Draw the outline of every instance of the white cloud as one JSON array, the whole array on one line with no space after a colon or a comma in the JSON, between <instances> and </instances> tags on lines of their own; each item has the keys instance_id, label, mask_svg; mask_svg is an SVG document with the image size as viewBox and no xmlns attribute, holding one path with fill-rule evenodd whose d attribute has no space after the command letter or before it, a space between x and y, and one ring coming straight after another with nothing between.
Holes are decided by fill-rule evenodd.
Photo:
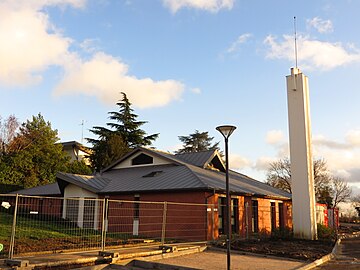
<instances>
[{"instance_id":1,"label":"white cloud","mask_svg":"<svg viewBox=\"0 0 360 270\"><path fill-rule=\"evenodd\" d=\"M201 94L201 89L199 88L192 88L191 91L192 92L196 94Z\"/></svg>"},{"instance_id":2,"label":"white cloud","mask_svg":"<svg viewBox=\"0 0 360 270\"><path fill-rule=\"evenodd\" d=\"M320 33L328 33L333 31L333 26L331 21L329 20L324 20L318 17L314 17L313 19L308 19L307 21L307 25L314 28Z\"/></svg>"},{"instance_id":3,"label":"white cloud","mask_svg":"<svg viewBox=\"0 0 360 270\"><path fill-rule=\"evenodd\" d=\"M325 136L321 135L315 135L313 136L312 137L312 142L315 146L322 147L328 147L334 149L348 149L352 147L351 145L344 143L343 143L328 139Z\"/></svg>"},{"instance_id":4,"label":"white cloud","mask_svg":"<svg viewBox=\"0 0 360 270\"><path fill-rule=\"evenodd\" d=\"M3 0L1 4L0 3L0 8L5 7L9 8L14 10L25 9L39 10L46 6L60 6L64 7L68 5L69 6L71 6L75 8L83 8L85 5L87 0L15 0L17 1L11 0Z\"/></svg>"},{"instance_id":5,"label":"white cloud","mask_svg":"<svg viewBox=\"0 0 360 270\"><path fill-rule=\"evenodd\" d=\"M100 41L97 39L86 39L79 44L79 45L82 50L88 53L93 53L97 51L99 51L99 46L96 44Z\"/></svg>"},{"instance_id":6,"label":"white cloud","mask_svg":"<svg viewBox=\"0 0 360 270\"><path fill-rule=\"evenodd\" d=\"M171 145L166 148L166 151L173 153L174 153L183 148L183 144L179 143L180 144Z\"/></svg>"},{"instance_id":7,"label":"white cloud","mask_svg":"<svg viewBox=\"0 0 360 270\"><path fill-rule=\"evenodd\" d=\"M171 10L172 13L176 13L178 11L183 8L191 8L203 10L213 12L217 12L222 9L228 9L228 10L232 9L234 2L234 0L163 0L164 5Z\"/></svg>"},{"instance_id":8,"label":"white cloud","mask_svg":"<svg viewBox=\"0 0 360 270\"><path fill-rule=\"evenodd\" d=\"M252 34L248 33L246 33L239 36L236 41L234 41L226 51L228 53L233 53L239 50L241 44L242 44L248 41L252 36Z\"/></svg>"},{"instance_id":9,"label":"white cloud","mask_svg":"<svg viewBox=\"0 0 360 270\"><path fill-rule=\"evenodd\" d=\"M267 171L269 168L269 164L278 160L278 158L272 157L259 157L255 163L254 168L254 169L263 171Z\"/></svg>"},{"instance_id":10,"label":"white cloud","mask_svg":"<svg viewBox=\"0 0 360 270\"><path fill-rule=\"evenodd\" d=\"M340 169L335 171L335 176L342 177L340 178L347 179L351 177L351 173L350 173L347 171L343 169Z\"/></svg>"},{"instance_id":11,"label":"white cloud","mask_svg":"<svg viewBox=\"0 0 360 270\"><path fill-rule=\"evenodd\" d=\"M276 144L283 143L284 141L284 136L282 131L280 130L272 130L268 132L267 131L266 138L266 143L271 144Z\"/></svg>"},{"instance_id":12,"label":"white cloud","mask_svg":"<svg viewBox=\"0 0 360 270\"><path fill-rule=\"evenodd\" d=\"M80 53L70 52L71 39L63 35L50 21L49 17L43 9L46 6L71 6L77 8L85 7L85 0L11 0L0 2L0 38L1 42L0 51L0 83L15 86L23 86L38 83L42 80L42 73L50 67L57 66L64 69L64 77L54 91L56 95L80 93L94 96L106 103L113 104L119 97L119 92L126 92L134 105L141 108L165 105L174 100L179 100L185 86L180 82L173 80L162 80L156 81L150 78L137 78L128 74L128 66L114 57L98 51L94 39L87 39L77 47L90 54L90 60L84 60L80 58Z\"/></svg>"},{"instance_id":13,"label":"white cloud","mask_svg":"<svg viewBox=\"0 0 360 270\"><path fill-rule=\"evenodd\" d=\"M63 56L67 54L71 41L69 38L64 37L58 32L54 28L49 21L47 14L28 8L17 9L15 10L10 8L3 3L0 6L0 38L1 42L0 51L0 81L6 84L13 85L23 85L35 83L41 80L41 71L43 71L51 65L58 65L62 62Z\"/></svg>"},{"instance_id":14,"label":"white cloud","mask_svg":"<svg viewBox=\"0 0 360 270\"><path fill-rule=\"evenodd\" d=\"M348 131L345 137L346 141L353 146L360 146L360 130L351 130L349 131Z\"/></svg>"},{"instance_id":15,"label":"white cloud","mask_svg":"<svg viewBox=\"0 0 360 270\"><path fill-rule=\"evenodd\" d=\"M232 169L237 170L242 169L242 168L251 166L251 162L248 159L237 154L230 154L229 157L229 165Z\"/></svg>"},{"instance_id":16,"label":"white cloud","mask_svg":"<svg viewBox=\"0 0 360 270\"><path fill-rule=\"evenodd\" d=\"M334 175L339 176L350 182L356 183L357 181L359 184L360 170L360 130L350 130L344 136L345 142L341 142L334 140L329 139L322 135L317 135L313 136L313 155L318 158L323 158L327 161L328 168Z\"/></svg>"},{"instance_id":17,"label":"white cloud","mask_svg":"<svg viewBox=\"0 0 360 270\"><path fill-rule=\"evenodd\" d=\"M125 92L131 101L136 107L143 108L161 106L165 105L174 100L179 100L184 88L183 84L174 80L169 80L155 81L150 78L139 79L128 74L128 66L119 60L102 52L97 52L90 60L84 61L78 58L74 57L71 62L66 64L65 69L66 74L62 82L57 87L55 93L57 95L71 94L78 93L91 96L95 96L105 103L110 104L114 104L114 100L119 99L119 92Z\"/></svg>"},{"instance_id":18,"label":"white cloud","mask_svg":"<svg viewBox=\"0 0 360 270\"><path fill-rule=\"evenodd\" d=\"M307 36L298 36L298 61L301 67L305 69L313 69L328 70L345 65L360 61L360 55L359 50L352 45L344 46L341 42L335 43L325 42L311 39ZM294 62L294 41L293 36L288 35L284 35L282 41L277 41L275 37L270 35L265 38L264 43L269 46L269 50L266 55L267 58L272 59L285 59Z\"/></svg>"}]
</instances>

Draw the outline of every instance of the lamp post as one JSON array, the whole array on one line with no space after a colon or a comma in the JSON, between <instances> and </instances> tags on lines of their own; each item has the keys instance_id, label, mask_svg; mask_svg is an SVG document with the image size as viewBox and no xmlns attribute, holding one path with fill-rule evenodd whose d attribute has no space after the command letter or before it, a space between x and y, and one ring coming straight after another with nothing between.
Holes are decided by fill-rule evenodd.
<instances>
[{"instance_id":1,"label":"lamp post","mask_svg":"<svg viewBox=\"0 0 360 270\"><path fill-rule=\"evenodd\" d=\"M226 217L227 215L226 227L227 239L226 237L227 251L227 269L230 270L230 253L231 225L231 215L230 208L231 202L229 186L229 171L228 150L228 139L232 133L233 133L236 128L235 126L227 125L222 125L224 126L220 126L216 127L216 131L217 129L223 136L225 140L225 151L226 173Z\"/></svg>"}]
</instances>

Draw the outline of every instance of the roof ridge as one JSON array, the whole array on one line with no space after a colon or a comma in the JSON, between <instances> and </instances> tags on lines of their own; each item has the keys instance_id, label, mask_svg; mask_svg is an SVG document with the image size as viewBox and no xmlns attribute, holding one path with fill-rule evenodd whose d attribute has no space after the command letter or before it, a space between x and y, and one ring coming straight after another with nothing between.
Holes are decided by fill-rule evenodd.
<instances>
[{"instance_id":1,"label":"roof ridge","mask_svg":"<svg viewBox=\"0 0 360 270\"><path fill-rule=\"evenodd\" d=\"M208 150L197 151L191 152L177 153L173 155L175 156L182 155L191 154L195 154L207 152L213 152L218 150L216 149L210 149Z\"/></svg>"}]
</instances>

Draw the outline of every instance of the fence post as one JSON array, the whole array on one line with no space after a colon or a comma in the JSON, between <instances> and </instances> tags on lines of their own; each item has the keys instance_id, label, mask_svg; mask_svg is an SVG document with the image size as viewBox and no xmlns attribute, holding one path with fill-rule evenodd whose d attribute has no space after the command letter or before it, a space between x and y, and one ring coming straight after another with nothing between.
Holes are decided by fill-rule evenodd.
<instances>
[{"instance_id":1,"label":"fence post","mask_svg":"<svg viewBox=\"0 0 360 270\"><path fill-rule=\"evenodd\" d=\"M9 259L12 260L13 258L14 249L15 241L16 223L17 216L18 202L19 194L16 194L15 207L14 211L13 222L12 226L10 242L9 253Z\"/></svg>"},{"instance_id":2,"label":"fence post","mask_svg":"<svg viewBox=\"0 0 360 270\"><path fill-rule=\"evenodd\" d=\"M166 201L164 202L163 213L162 229L161 244L162 245L164 245L165 241L166 227L167 210L167 203Z\"/></svg>"},{"instance_id":3,"label":"fence post","mask_svg":"<svg viewBox=\"0 0 360 270\"><path fill-rule=\"evenodd\" d=\"M101 247L102 251L105 251L106 241L106 235L107 225L108 207L108 199L104 197L103 202L102 220L102 231L101 238L102 236L101 242L102 240Z\"/></svg>"}]
</instances>

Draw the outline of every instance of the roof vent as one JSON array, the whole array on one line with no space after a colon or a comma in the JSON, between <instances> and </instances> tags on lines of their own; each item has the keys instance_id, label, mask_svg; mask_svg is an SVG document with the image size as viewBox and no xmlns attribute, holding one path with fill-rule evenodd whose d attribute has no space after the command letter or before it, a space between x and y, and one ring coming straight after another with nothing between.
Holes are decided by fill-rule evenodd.
<instances>
[{"instance_id":1,"label":"roof vent","mask_svg":"<svg viewBox=\"0 0 360 270\"><path fill-rule=\"evenodd\" d=\"M157 176L163 172L164 171L154 171L152 172L151 172L147 174L142 176L143 177L153 177Z\"/></svg>"}]
</instances>

